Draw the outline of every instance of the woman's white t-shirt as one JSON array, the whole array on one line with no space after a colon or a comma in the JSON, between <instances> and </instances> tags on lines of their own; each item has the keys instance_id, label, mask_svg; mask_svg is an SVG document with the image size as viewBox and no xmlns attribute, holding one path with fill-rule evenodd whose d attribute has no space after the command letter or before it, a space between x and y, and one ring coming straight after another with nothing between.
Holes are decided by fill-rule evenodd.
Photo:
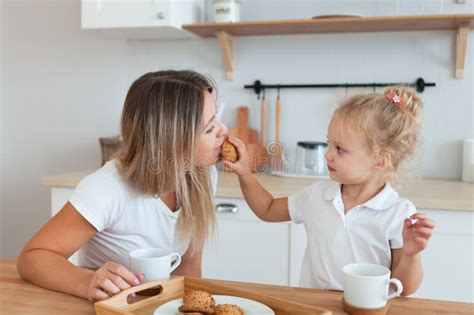
<instances>
[{"instance_id":1,"label":"woman's white t-shirt","mask_svg":"<svg viewBox=\"0 0 474 315\"><path fill-rule=\"evenodd\" d=\"M116 161L112 160L108 162L100 169L80 181L69 201L75 208L98 232L86 243L82 247L79 254L79 265L84 267L97 268L110 260L128 267L128 253L134 249L152 247L165 249L183 255L188 248L189 240L181 240L177 230L177 221L180 210L173 212L158 198L137 193L123 181L118 172ZM215 167L211 167L212 188L215 193L217 184L217 171Z\"/></svg>"},{"instance_id":2,"label":"woman's white t-shirt","mask_svg":"<svg viewBox=\"0 0 474 315\"><path fill-rule=\"evenodd\" d=\"M382 265L390 269L391 265L391 250L403 247L402 233L404 220L416 212L415 206L409 201L400 197L398 193L387 183L380 193L365 203L354 207L345 215L341 191L341 184L331 181L316 183L303 189L287 199L291 218L294 223L303 223L307 236L307 245L303 259L300 280L300 286L313 288L337 290L343 290L343 266L352 263L373 263Z\"/></svg>"}]
</instances>

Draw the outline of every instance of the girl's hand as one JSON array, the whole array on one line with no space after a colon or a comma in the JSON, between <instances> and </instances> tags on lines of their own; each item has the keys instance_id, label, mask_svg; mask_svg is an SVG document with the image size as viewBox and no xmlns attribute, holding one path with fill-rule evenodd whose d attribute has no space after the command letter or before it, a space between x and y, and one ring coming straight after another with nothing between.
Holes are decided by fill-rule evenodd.
<instances>
[{"instance_id":1,"label":"girl's hand","mask_svg":"<svg viewBox=\"0 0 474 315\"><path fill-rule=\"evenodd\" d=\"M239 175L244 175L251 172L250 165L251 167L251 161L249 157L244 143L240 139L228 136L228 141L235 146L238 152L239 157L237 161L233 163L229 161L223 160L224 165L225 169L233 172Z\"/></svg>"},{"instance_id":2,"label":"girl's hand","mask_svg":"<svg viewBox=\"0 0 474 315\"><path fill-rule=\"evenodd\" d=\"M403 254L410 256L414 255L420 252L426 248L428 241L431 237L435 226L435 222L431 220L424 214L420 213L416 213L409 218L405 219L403 231L403 239L404 243L403 248ZM412 224L412 220L416 220L416 222Z\"/></svg>"},{"instance_id":3,"label":"girl's hand","mask_svg":"<svg viewBox=\"0 0 474 315\"><path fill-rule=\"evenodd\" d=\"M94 302L106 299L118 293L123 290L131 287L132 286L139 285L144 278L144 275L134 275L133 273L123 266L113 262L107 262L95 272L89 283L87 290L87 299L92 302Z\"/></svg>"}]
</instances>

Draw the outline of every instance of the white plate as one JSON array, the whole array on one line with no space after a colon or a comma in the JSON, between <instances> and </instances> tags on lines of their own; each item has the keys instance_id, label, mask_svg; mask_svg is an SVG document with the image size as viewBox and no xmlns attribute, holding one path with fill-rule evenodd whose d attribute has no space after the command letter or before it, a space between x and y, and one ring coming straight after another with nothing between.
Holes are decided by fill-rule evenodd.
<instances>
[{"instance_id":1,"label":"white plate","mask_svg":"<svg viewBox=\"0 0 474 315\"><path fill-rule=\"evenodd\" d=\"M259 314L260 315L273 315L275 314L271 308L259 302L252 300L238 297L223 295L213 295L214 299L215 299L217 304L236 304L244 310L245 315ZM178 309L183 303L182 297L162 305L157 309L155 310L154 315L181 315Z\"/></svg>"},{"instance_id":2,"label":"white plate","mask_svg":"<svg viewBox=\"0 0 474 315\"><path fill-rule=\"evenodd\" d=\"M329 14L314 16L310 19L325 19L342 18L362 18L363 16L359 14L347 14L344 13L340 14Z\"/></svg>"}]
</instances>

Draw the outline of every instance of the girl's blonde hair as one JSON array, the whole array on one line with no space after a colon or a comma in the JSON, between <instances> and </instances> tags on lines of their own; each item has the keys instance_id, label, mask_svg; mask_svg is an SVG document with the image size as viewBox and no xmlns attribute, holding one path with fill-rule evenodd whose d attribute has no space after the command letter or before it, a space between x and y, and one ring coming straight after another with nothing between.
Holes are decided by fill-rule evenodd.
<instances>
[{"instance_id":1,"label":"girl's blonde hair","mask_svg":"<svg viewBox=\"0 0 474 315\"><path fill-rule=\"evenodd\" d=\"M189 239L191 254L202 249L207 238L214 230L216 221L210 181L209 166L196 165L195 156L203 130L202 121L204 106L204 91L213 92L213 85L211 80L193 71L179 71L169 70L148 73L140 77L131 85L125 100L121 121L121 132L123 139L123 145L117 156L119 171L124 180L139 193L157 197L166 192L175 192L179 210L178 227L182 241Z\"/></svg>"},{"instance_id":2,"label":"girl's blonde hair","mask_svg":"<svg viewBox=\"0 0 474 315\"><path fill-rule=\"evenodd\" d=\"M400 86L392 86L385 89L383 93L375 93L355 95L343 102L335 112L333 118L341 121L341 126L347 126L353 130L362 133L366 138L370 149L375 157L380 157L384 154L388 153L391 159L386 172L386 181L394 181L399 183L401 180L401 164L406 160L413 155L416 145L419 140L421 127L420 116L423 105L421 100L414 91L409 88Z\"/></svg>"}]
</instances>

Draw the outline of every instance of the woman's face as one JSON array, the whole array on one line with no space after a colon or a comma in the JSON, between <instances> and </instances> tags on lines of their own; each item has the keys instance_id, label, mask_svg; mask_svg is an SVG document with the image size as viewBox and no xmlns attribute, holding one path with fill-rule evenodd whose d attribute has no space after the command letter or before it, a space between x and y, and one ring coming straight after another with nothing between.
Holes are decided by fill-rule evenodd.
<instances>
[{"instance_id":1,"label":"woman's face","mask_svg":"<svg viewBox=\"0 0 474 315\"><path fill-rule=\"evenodd\" d=\"M207 90L204 93L204 107L202 119L202 123L203 129L196 155L196 161L197 165L202 166L214 164L219 160L221 151L220 147L228 133L227 127L221 122L217 116L217 112L214 100L211 94Z\"/></svg>"}]
</instances>

